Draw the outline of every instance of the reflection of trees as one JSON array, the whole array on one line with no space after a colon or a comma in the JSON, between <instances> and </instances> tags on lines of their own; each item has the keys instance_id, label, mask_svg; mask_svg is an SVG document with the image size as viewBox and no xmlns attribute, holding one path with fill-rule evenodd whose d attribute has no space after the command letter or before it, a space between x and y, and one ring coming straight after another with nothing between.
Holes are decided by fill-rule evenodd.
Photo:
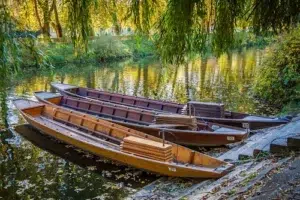
<instances>
[{"instance_id":1,"label":"reflection of trees","mask_svg":"<svg viewBox=\"0 0 300 200\"><path fill-rule=\"evenodd\" d=\"M165 88L162 86L166 84L163 84L163 80L164 82L163 77L168 75L166 74L164 74L163 71L163 66L160 66L158 70L158 73L156 73L157 77L156 75L156 87L155 87L153 92L152 93L154 94L154 98L156 98L156 99L160 97L161 95L161 88Z\"/></svg>"},{"instance_id":2,"label":"reflection of trees","mask_svg":"<svg viewBox=\"0 0 300 200\"><path fill-rule=\"evenodd\" d=\"M7 104L7 96L9 81L9 77L7 77L7 72L4 66L3 69L0 65L0 103L1 113L0 128L1 131L1 126L3 126L8 127L7 114L8 109Z\"/></svg>"},{"instance_id":3,"label":"reflection of trees","mask_svg":"<svg viewBox=\"0 0 300 200\"><path fill-rule=\"evenodd\" d=\"M207 66L207 59L203 59L201 60L200 71L200 78L199 76L200 82L200 91L199 98L202 99L202 97L204 94L204 86L206 74Z\"/></svg>"},{"instance_id":4,"label":"reflection of trees","mask_svg":"<svg viewBox=\"0 0 300 200\"><path fill-rule=\"evenodd\" d=\"M87 81L87 87L90 88L95 88L95 71L92 69L88 71L87 74L87 78L86 83Z\"/></svg>"},{"instance_id":5,"label":"reflection of trees","mask_svg":"<svg viewBox=\"0 0 300 200\"><path fill-rule=\"evenodd\" d=\"M171 95L174 96L174 93L176 85L177 77L178 73L179 65L176 65L175 67L175 71L172 83L172 90Z\"/></svg>"},{"instance_id":6,"label":"reflection of trees","mask_svg":"<svg viewBox=\"0 0 300 200\"><path fill-rule=\"evenodd\" d=\"M133 91L133 95L141 95L152 98L161 99L167 99L183 103L187 101L187 95L191 90L194 100L224 102L229 108L239 111L252 111L255 107L253 101L248 92L252 82L259 57L261 52L250 50L235 53L221 55L219 58L210 58L199 60L195 60L192 65L190 63L185 65L177 66L168 65L163 67L156 61L148 62L140 62L136 63L130 62L115 63L107 66L102 66L98 67L93 65L78 66L72 65L56 70L51 74L48 70L43 70L42 74L33 74L25 78L17 88L16 93L19 94L24 90L27 94L31 94L36 90L41 90L45 89L45 85L52 79L54 73L56 78L66 83L96 88L102 88L106 90L111 90L129 94ZM46 88L50 87L47 84Z\"/></svg>"},{"instance_id":7,"label":"reflection of trees","mask_svg":"<svg viewBox=\"0 0 300 200\"><path fill-rule=\"evenodd\" d=\"M7 139L19 141L20 137L8 132L2 132L0 135L0 172L1 176L0 187L0 197L7 199L29 199L33 198L40 199L91 199L106 194L113 199L120 199L125 197L128 192L125 187L120 189L117 185L118 181L112 179L125 174L126 171L119 170L120 172L112 175L111 179L104 178L92 171L79 167L68 161L53 155L34 146L28 141L24 140L19 144L11 143L7 142ZM100 174L105 169L109 171L117 171L121 167L96 161L91 158L82 157L84 154L78 152L73 149L67 148L62 144L38 133L33 133L34 138L45 144L46 146L55 150L59 149L66 151L61 153L65 156L72 155L74 160L80 160L82 158L89 164L93 163Z\"/></svg>"},{"instance_id":8,"label":"reflection of trees","mask_svg":"<svg viewBox=\"0 0 300 200\"><path fill-rule=\"evenodd\" d=\"M189 76L189 65L187 62L184 66L185 83L185 86L186 92L185 94L189 100L190 97L190 92L189 79L190 81Z\"/></svg>"},{"instance_id":9,"label":"reflection of trees","mask_svg":"<svg viewBox=\"0 0 300 200\"><path fill-rule=\"evenodd\" d=\"M137 66L138 70L137 77L135 78L134 89L133 95L136 96L137 96L140 83L141 79L141 72L142 68L141 64L138 64L138 68Z\"/></svg>"},{"instance_id":10,"label":"reflection of trees","mask_svg":"<svg viewBox=\"0 0 300 200\"><path fill-rule=\"evenodd\" d=\"M149 77L148 77L149 75L148 70L149 72L148 64L147 66L143 66L143 96L148 98L149 96Z\"/></svg>"}]
</instances>

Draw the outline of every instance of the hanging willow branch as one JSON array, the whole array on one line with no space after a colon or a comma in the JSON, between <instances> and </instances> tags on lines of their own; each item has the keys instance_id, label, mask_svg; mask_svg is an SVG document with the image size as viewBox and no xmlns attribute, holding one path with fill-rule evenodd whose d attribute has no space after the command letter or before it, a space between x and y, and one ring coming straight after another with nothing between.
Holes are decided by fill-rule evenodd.
<instances>
[{"instance_id":1,"label":"hanging willow branch","mask_svg":"<svg viewBox=\"0 0 300 200\"><path fill-rule=\"evenodd\" d=\"M160 12L161 10L164 6L164 1L154 0L132 0L128 1L128 12L126 18L125 16L125 20L132 18L134 23L136 27L136 31L139 33L145 34L149 34L150 29L152 28L153 20L153 16Z\"/></svg>"},{"instance_id":2,"label":"hanging willow branch","mask_svg":"<svg viewBox=\"0 0 300 200\"><path fill-rule=\"evenodd\" d=\"M163 59L169 62L182 63L194 53L201 53L208 45L212 45L213 49L219 53L229 50L234 42L234 33L236 30L238 20L247 21L248 30L254 30L256 34L260 34L264 32L270 32L277 33L290 27L299 22L300 4L300 0L198 0L125 0L128 6L128 14L126 19L132 20L136 28L136 32L149 35L155 32L158 36L157 45ZM91 5L98 0L66 0L68 11L68 18L69 30L77 55L82 50L87 51L88 37L90 34L91 12L90 14ZM163 9L161 16L157 14Z\"/></svg>"},{"instance_id":3,"label":"hanging willow branch","mask_svg":"<svg viewBox=\"0 0 300 200\"><path fill-rule=\"evenodd\" d=\"M162 17L158 25L159 33L159 38L157 41L158 48L161 55L165 61L173 63L183 63L187 55L188 57L191 53L201 49L202 48L206 38L206 31L205 24L203 20L206 15L206 9L204 0L195 1L193 0L169 0L165 14Z\"/></svg>"},{"instance_id":4,"label":"hanging willow branch","mask_svg":"<svg viewBox=\"0 0 300 200\"><path fill-rule=\"evenodd\" d=\"M300 0L210 0L167 0L167 6L163 14L158 23L158 30L159 38L157 42L162 58L168 62L183 63L187 57L193 53L200 53L210 44L218 54L230 49L234 43L234 34L239 20L248 21L248 27L257 34L268 32L278 33L283 30L287 30L292 26L299 22L300 4ZM134 18L134 22L138 29L143 29L140 24L143 24L141 18L146 22L150 19L149 15L141 15L141 5L142 1L129 1ZM208 35L212 35L212 43L209 44L209 39ZM146 30L150 28L144 22ZM155 2L148 0L148 4ZM213 18L214 23L211 22Z\"/></svg>"},{"instance_id":5,"label":"hanging willow branch","mask_svg":"<svg viewBox=\"0 0 300 200\"><path fill-rule=\"evenodd\" d=\"M288 30L292 26L299 22L300 17L299 12L300 14L300 0L254 0L254 5L257 5L253 11L253 15L252 22L255 33L258 34L264 33L270 31L277 33L283 30Z\"/></svg>"},{"instance_id":6,"label":"hanging willow branch","mask_svg":"<svg viewBox=\"0 0 300 200\"><path fill-rule=\"evenodd\" d=\"M76 56L77 55L83 50L86 53L88 49L88 37L90 36L91 30L91 16L90 11L92 7L92 5L94 5L98 2L95 0L69 0L65 2L67 4L68 12L68 26L70 34L73 44Z\"/></svg>"},{"instance_id":7,"label":"hanging willow branch","mask_svg":"<svg viewBox=\"0 0 300 200\"><path fill-rule=\"evenodd\" d=\"M9 9L6 4L3 3L0 7L0 59L0 63L1 73L6 74L7 74L12 71L16 71L18 66L19 62L18 56L19 44L17 40L14 36L15 30L15 23L12 18L10 14Z\"/></svg>"},{"instance_id":8,"label":"hanging willow branch","mask_svg":"<svg viewBox=\"0 0 300 200\"><path fill-rule=\"evenodd\" d=\"M215 27L213 37L213 45L212 45L216 53L220 53L224 52L228 50L232 47L234 43L234 39L235 25L237 20L239 16L243 15L244 12L245 0L218 0L214 3L216 3L216 11L215 16L216 14Z\"/></svg>"}]
</instances>

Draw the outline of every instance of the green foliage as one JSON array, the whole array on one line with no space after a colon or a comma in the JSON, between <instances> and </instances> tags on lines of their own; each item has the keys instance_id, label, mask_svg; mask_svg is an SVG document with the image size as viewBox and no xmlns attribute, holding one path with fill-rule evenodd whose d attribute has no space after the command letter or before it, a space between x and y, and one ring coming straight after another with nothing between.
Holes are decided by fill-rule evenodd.
<instances>
[{"instance_id":1,"label":"green foliage","mask_svg":"<svg viewBox=\"0 0 300 200\"><path fill-rule=\"evenodd\" d=\"M160 20L158 25L159 33L159 37L157 41L159 52L163 59L168 62L181 63L185 62L186 56L190 57L190 54L196 51L201 51L204 46L206 39L205 24L201 21L206 15L205 4L204 0L199 1L189 0L169 0L168 3L167 8L164 14Z\"/></svg>"},{"instance_id":2,"label":"green foliage","mask_svg":"<svg viewBox=\"0 0 300 200\"><path fill-rule=\"evenodd\" d=\"M43 45L41 48L44 50L46 57L49 61L50 62L54 64L59 64L69 62L71 62L75 57L73 53L74 53L74 49L72 45L68 43L51 43L47 45Z\"/></svg>"},{"instance_id":3,"label":"green foliage","mask_svg":"<svg viewBox=\"0 0 300 200\"><path fill-rule=\"evenodd\" d=\"M271 47L268 51L267 55L263 61L262 67L258 70L254 88L255 95L267 103L280 108L287 104L299 105L300 97L300 28L299 28L287 34L283 35L277 38L276 44Z\"/></svg>"},{"instance_id":4,"label":"green foliage","mask_svg":"<svg viewBox=\"0 0 300 200\"><path fill-rule=\"evenodd\" d=\"M141 36L135 36L137 37L127 39L122 41L130 50L131 51L131 55L135 58L139 58L149 56L156 54L156 49L154 44L153 41L148 39L148 38Z\"/></svg>"},{"instance_id":5,"label":"green foliage","mask_svg":"<svg viewBox=\"0 0 300 200\"><path fill-rule=\"evenodd\" d=\"M100 61L104 61L108 59L117 59L121 58L128 57L131 55L130 49L125 45L118 39L110 36L102 36L90 42L90 51L92 51L95 56L96 59Z\"/></svg>"},{"instance_id":6,"label":"green foliage","mask_svg":"<svg viewBox=\"0 0 300 200\"><path fill-rule=\"evenodd\" d=\"M131 1L128 5L128 12L126 18L127 20L131 18L133 22L136 27L136 31L140 33L147 34L149 34L150 30L152 27L154 22L153 17L156 13L160 13L160 9L161 9L164 3L164 1L158 0L145 0L141 1Z\"/></svg>"},{"instance_id":7,"label":"green foliage","mask_svg":"<svg viewBox=\"0 0 300 200\"><path fill-rule=\"evenodd\" d=\"M76 56L80 54L82 50L86 53L88 49L88 38L91 34L91 13L90 15L91 8L98 2L95 0L68 0L70 1L66 1L68 10L68 24L70 36L73 42L75 52Z\"/></svg>"},{"instance_id":8,"label":"green foliage","mask_svg":"<svg viewBox=\"0 0 300 200\"><path fill-rule=\"evenodd\" d=\"M232 44L232 48L237 49L244 48L244 47L248 48L250 47L263 48L270 44L270 43L274 42L275 37L270 34L271 35L259 36L255 35L253 32L244 30L239 30L234 33L234 43Z\"/></svg>"},{"instance_id":9,"label":"green foliage","mask_svg":"<svg viewBox=\"0 0 300 200\"><path fill-rule=\"evenodd\" d=\"M40 55L44 58L41 61L43 65L50 65L47 63L51 63L54 65L77 62L101 62L114 61L126 58L140 58L153 55L155 52L155 47L153 42L143 37L129 38L110 36L102 36L89 41L88 46L88 52L79 56L73 54L74 50L74 46L70 43L62 43L58 42L54 43L39 43L38 48L36 48L40 51ZM27 59L26 66L30 65L34 65L35 61L34 54L30 54L30 47L22 50L23 54L23 58ZM40 60L37 58L38 62Z\"/></svg>"},{"instance_id":10,"label":"green foliage","mask_svg":"<svg viewBox=\"0 0 300 200\"><path fill-rule=\"evenodd\" d=\"M251 12L249 17L252 17L252 25L256 34L268 32L271 30L276 33L289 28L299 22L300 0L294 0L292 1L288 0L254 0ZM253 13L253 16L250 15Z\"/></svg>"},{"instance_id":11,"label":"green foliage","mask_svg":"<svg viewBox=\"0 0 300 200\"><path fill-rule=\"evenodd\" d=\"M235 25L236 22L238 17L243 14L245 4L245 0L224 0L222 1L216 1L216 21L214 33L213 38L213 47L216 53L220 54L221 53L226 51L232 47L234 43L234 39Z\"/></svg>"}]
</instances>

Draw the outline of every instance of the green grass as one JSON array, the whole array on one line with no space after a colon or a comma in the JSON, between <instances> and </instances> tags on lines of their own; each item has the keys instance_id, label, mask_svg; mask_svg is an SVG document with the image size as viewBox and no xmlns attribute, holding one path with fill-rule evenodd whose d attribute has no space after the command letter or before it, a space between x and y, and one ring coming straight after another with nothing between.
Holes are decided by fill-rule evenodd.
<instances>
[{"instance_id":1,"label":"green grass","mask_svg":"<svg viewBox=\"0 0 300 200\"><path fill-rule=\"evenodd\" d=\"M55 66L58 64L72 63L76 63L78 62L82 63L89 62L107 62L116 61L127 58L143 58L149 56L155 55L155 48L153 42L146 38L140 37L127 37L105 36L100 36L102 37L97 37L89 41L88 48L88 52L77 56L74 55L74 49L72 44L67 42L56 42L48 43L38 42L36 46L35 51L40 51L39 54L47 63L51 63ZM23 65L28 66L36 65L34 63L39 63L39 59L32 56L31 50L26 48L22 50L23 56L28 61Z\"/></svg>"}]
</instances>

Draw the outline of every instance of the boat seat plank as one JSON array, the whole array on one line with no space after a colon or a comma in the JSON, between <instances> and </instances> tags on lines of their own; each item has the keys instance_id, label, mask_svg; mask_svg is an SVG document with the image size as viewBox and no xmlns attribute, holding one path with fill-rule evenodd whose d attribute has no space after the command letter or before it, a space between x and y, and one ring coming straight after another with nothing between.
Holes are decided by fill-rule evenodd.
<instances>
[{"instance_id":1,"label":"boat seat plank","mask_svg":"<svg viewBox=\"0 0 300 200\"><path fill-rule=\"evenodd\" d=\"M168 162L172 161L172 158L162 159L153 157L153 156L146 155L137 153L131 151L121 150L126 153L131 154L142 157L150 159L154 159L162 162Z\"/></svg>"},{"instance_id":2,"label":"boat seat plank","mask_svg":"<svg viewBox=\"0 0 300 200\"><path fill-rule=\"evenodd\" d=\"M164 144L163 146L163 143L150 140L136 137L132 136L129 136L124 138L124 142L129 142L139 145L146 146L158 149L166 150L167 149L171 149L172 147L172 145L168 144Z\"/></svg>"},{"instance_id":3,"label":"boat seat plank","mask_svg":"<svg viewBox=\"0 0 300 200\"><path fill-rule=\"evenodd\" d=\"M142 151L131 149L126 148L122 148L122 151L126 151L134 153L141 155L145 155L150 157L157 158L162 160L166 160L172 158L172 155L158 155L150 153L147 153Z\"/></svg>"},{"instance_id":4,"label":"boat seat plank","mask_svg":"<svg viewBox=\"0 0 300 200\"><path fill-rule=\"evenodd\" d=\"M172 151L166 152L167 153L163 152L156 152L149 150L143 149L145 148L140 148L136 146L121 145L120 144L121 148L126 149L131 149L133 150L147 153L159 156L170 156L172 155Z\"/></svg>"},{"instance_id":5,"label":"boat seat plank","mask_svg":"<svg viewBox=\"0 0 300 200\"><path fill-rule=\"evenodd\" d=\"M143 145L143 150L145 151L149 151L153 152L166 154L171 153L172 153L172 149L168 150L160 150L151 148L144 146ZM135 148L137 147L133 144L128 142L124 143L124 141L121 145L121 146L129 148Z\"/></svg>"}]
</instances>

